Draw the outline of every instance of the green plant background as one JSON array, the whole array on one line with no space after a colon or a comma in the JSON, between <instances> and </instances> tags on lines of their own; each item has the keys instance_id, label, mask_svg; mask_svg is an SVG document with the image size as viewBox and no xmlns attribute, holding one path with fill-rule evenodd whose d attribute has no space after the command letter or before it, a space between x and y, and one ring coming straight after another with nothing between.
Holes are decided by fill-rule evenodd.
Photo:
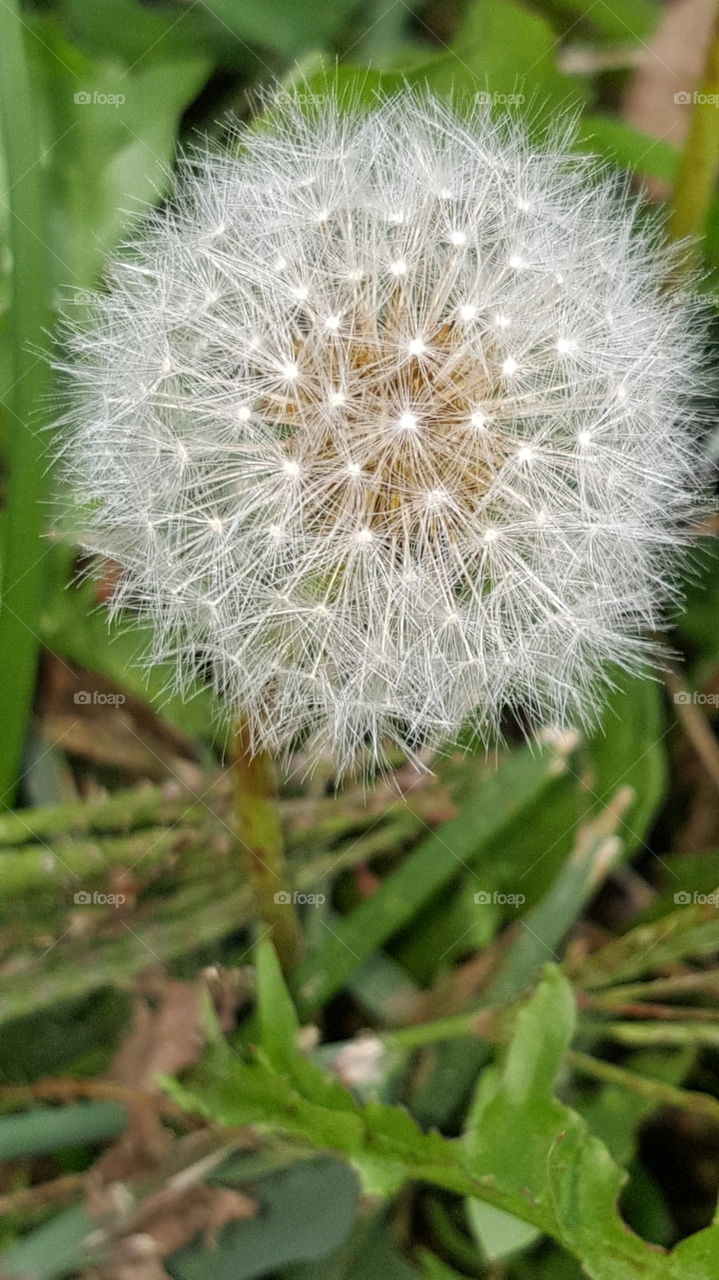
<instances>
[{"instance_id":1,"label":"green plant background","mask_svg":"<svg viewBox=\"0 0 719 1280\"><path fill-rule=\"evenodd\" d=\"M221 718L207 688L183 703L172 692L172 670L140 666L147 637L132 619L108 624L96 583L79 583L70 517L53 518L48 451L60 317L80 318L106 262L145 205L163 200L179 142L221 132L227 112L251 119L267 86L374 94L409 81L461 102L478 91L523 97L519 110L530 133L560 115L576 121L575 145L632 174L669 206L673 233L694 232L708 317L719 310L718 110L697 106L687 146L641 133L625 121L623 95L667 10L658 0L433 0L412 7L401 0L0 0L0 107L2 111L0 353L2 475L0 641L0 1172L0 1275L42 1280L81 1275L107 1280L279 1277L283 1280L413 1278L710 1280L719 1274L719 1005L719 820L715 693L719 690L719 569L713 520L707 519L686 577L687 604L670 639L683 663L680 674L617 681L596 732L530 747L512 741L492 758L452 753L404 800L384 784L332 793L332 780L289 781L281 798L294 889L325 898L303 912L306 957L286 988L268 938L257 949L256 992L247 971L254 910L230 843ZM221 1032L207 998L202 1058L162 1086L178 1108L166 1136L190 1124L228 1147L196 1183L252 1193L261 1213L165 1251L160 1270L121 1269L113 1248L132 1222L127 1204L100 1241L86 1198L88 1174L128 1124L128 1099L110 1097L101 1082L128 1030L137 978L150 968L190 986L210 967L235 977L242 993L232 1025ZM361 1028L369 1034L376 1069L349 1091L337 1078L337 1063ZM161 1161L149 1182L130 1168L125 1189L136 1204L171 1178ZM130 906L78 908L75 892L110 894L121 886ZM77 692L99 690L101 712L89 716ZM686 88L660 58L665 95ZM237 1139L240 1126L253 1126L258 1145L250 1153ZM47 1081L84 1081L74 1095Z\"/></svg>"}]
</instances>

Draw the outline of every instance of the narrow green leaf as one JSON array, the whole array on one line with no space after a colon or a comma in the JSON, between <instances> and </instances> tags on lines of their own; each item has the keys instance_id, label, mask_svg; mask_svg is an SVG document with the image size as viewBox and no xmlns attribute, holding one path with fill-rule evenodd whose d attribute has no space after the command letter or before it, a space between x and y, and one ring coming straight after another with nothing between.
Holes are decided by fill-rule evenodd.
<instances>
[{"instance_id":1,"label":"narrow green leaf","mask_svg":"<svg viewBox=\"0 0 719 1280\"><path fill-rule=\"evenodd\" d=\"M108 1101L97 1101L70 1106L52 1107L36 1107L24 1113L0 1117L0 1162L52 1152L67 1147L92 1145L119 1135L128 1123L126 1109L121 1104Z\"/></svg>"},{"instance_id":2,"label":"narrow green leaf","mask_svg":"<svg viewBox=\"0 0 719 1280\"><path fill-rule=\"evenodd\" d=\"M78 1274L90 1261L83 1247L84 1238L97 1229L97 1222L91 1218L84 1207L77 1206L55 1216L0 1255L0 1275L11 1280L54 1280L72 1273Z\"/></svg>"},{"instance_id":3,"label":"narrow green leaf","mask_svg":"<svg viewBox=\"0 0 719 1280\"><path fill-rule=\"evenodd\" d=\"M8 0L0 6L0 115L10 214L10 245L12 256L12 312L9 337L12 351L12 389L6 403L9 411L9 477L2 528L2 561L0 581L0 741L0 808L11 807L18 779L23 745L33 697L39 651L38 621L45 588L46 548L42 539L45 510L47 439L41 429L49 385L48 332L50 326L52 277L48 241L49 212L43 173L44 152L38 122L43 103L32 91L26 53L27 31L18 0Z\"/></svg>"},{"instance_id":4,"label":"narrow green leaf","mask_svg":"<svg viewBox=\"0 0 719 1280\"><path fill-rule=\"evenodd\" d=\"M516 814L535 804L564 767L561 757L550 751L538 753L525 749L513 752L498 770L487 774L465 800L461 812L430 834L381 885L377 891L334 928L323 947L304 965L300 973L297 990L304 1015L322 1006L348 979L371 953L378 949L411 920L417 912L460 873L469 869Z\"/></svg>"},{"instance_id":5,"label":"narrow green leaf","mask_svg":"<svg viewBox=\"0 0 719 1280\"><path fill-rule=\"evenodd\" d=\"M285 985L277 955L270 939L265 936L258 942L255 953L256 961L257 1002L262 1048L275 1071L291 1073L298 1056L296 1043L299 1024L292 1000Z\"/></svg>"},{"instance_id":6,"label":"narrow green leaf","mask_svg":"<svg viewBox=\"0 0 719 1280\"><path fill-rule=\"evenodd\" d=\"M513 997L533 980L548 956L557 959L560 945L589 899L594 895L622 854L622 841L614 833L624 811L633 798L631 788L620 790L605 814L583 825L578 832L574 848L545 895L521 920L518 935L490 989L489 998L495 1003Z\"/></svg>"}]
</instances>

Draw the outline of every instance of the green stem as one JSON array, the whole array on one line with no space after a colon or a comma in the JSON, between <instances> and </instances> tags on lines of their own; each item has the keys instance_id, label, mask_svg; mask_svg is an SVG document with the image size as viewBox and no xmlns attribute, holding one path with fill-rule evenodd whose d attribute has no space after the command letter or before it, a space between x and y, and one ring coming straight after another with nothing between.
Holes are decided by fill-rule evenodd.
<instances>
[{"instance_id":1,"label":"green stem","mask_svg":"<svg viewBox=\"0 0 719 1280\"><path fill-rule=\"evenodd\" d=\"M673 239L679 239L689 236L700 236L704 230L719 168L719 123L717 119L717 107L709 100L694 102L688 136L682 157L671 203L668 230ZM704 72L699 91L702 96L719 94L719 10L718 6L711 32Z\"/></svg>"},{"instance_id":2,"label":"green stem","mask_svg":"<svg viewBox=\"0 0 719 1280\"><path fill-rule=\"evenodd\" d=\"M285 858L274 766L266 752L253 753L251 740L246 724L241 721L236 731L234 746L233 771L236 831L245 856L248 879L253 887L262 924L271 934L284 974L289 974L299 962L301 955L301 933L293 899L293 888Z\"/></svg>"},{"instance_id":3,"label":"green stem","mask_svg":"<svg viewBox=\"0 0 719 1280\"><path fill-rule=\"evenodd\" d=\"M713 1023L692 1022L688 1024L660 1022L636 1021L638 1022L615 1022L598 1024L601 1028L601 1035L622 1044L637 1047L677 1046L706 1044L719 1048L719 1028Z\"/></svg>"},{"instance_id":4,"label":"green stem","mask_svg":"<svg viewBox=\"0 0 719 1280\"><path fill-rule=\"evenodd\" d=\"M578 1051L571 1050L566 1053L566 1061L574 1071L607 1084L626 1089L654 1101L657 1106L664 1105L706 1117L719 1123L719 1101L709 1095L676 1087L659 1080L641 1076L629 1070Z\"/></svg>"},{"instance_id":5,"label":"green stem","mask_svg":"<svg viewBox=\"0 0 719 1280\"><path fill-rule=\"evenodd\" d=\"M19 0L5 0L0 7L0 108L7 180L13 274L12 314L9 325L13 383L9 399L9 480L4 520L0 625L0 807L10 807L14 797L35 684L39 653L38 622L43 595L45 549L42 542L45 448L37 416L48 392L50 369L44 354L51 312L49 252L46 245L46 200L43 194L40 138L24 47Z\"/></svg>"},{"instance_id":6,"label":"green stem","mask_svg":"<svg viewBox=\"0 0 719 1280\"><path fill-rule=\"evenodd\" d=\"M480 1037L486 1036L489 1010L485 1009L480 1012L476 1009L469 1012L463 1012L421 1024L417 1024L392 1030L378 1036L388 1048L408 1052L434 1044L452 1040L465 1035Z\"/></svg>"}]
</instances>

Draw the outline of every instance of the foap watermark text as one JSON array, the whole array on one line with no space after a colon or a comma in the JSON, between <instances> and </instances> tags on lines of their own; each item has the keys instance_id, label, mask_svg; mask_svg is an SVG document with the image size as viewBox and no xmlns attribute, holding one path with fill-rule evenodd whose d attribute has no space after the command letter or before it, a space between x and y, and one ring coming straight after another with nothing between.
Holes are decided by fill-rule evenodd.
<instances>
[{"instance_id":1,"label":"foap watermark text","mask_svg":"<svg viewBox=\"0 0 719 1280\"><path fill-rule=\"evenodd\" d=\"M125 94L109 94L96 91L79 91L74 94L73 98L75 105L94 105L120 107L125 103L126 99Z\"/></svg>"},{"instance_id":2,"label":"foap watermark text","mask_svg":"<svg viewBox=\"0 0 719 1280\"><path fill-rule=\"evenodd\" d=\"M680 105L708 105L716 107L719 106L719 94L713 93L706 93L696 90L694 91L679 91L673 95L674 103Z\"/></svg>"},{"instance_id":3,"label":"foap watermark text","mask_svg":"<svg viewBox=\"0 0 719 1280\"><path fill-rule=\"evenodd\" d=\"M117 706L122 706L126 701L125 695L118 693L95 691L79 690L73 696L73 700L76 705Z\"/></svg>"},{"instance_id":4,"label":"foap watermark text","mask_svg":"<svg viewBox=\"0 0 719 1280\"><path fill-rule=\"evenodd\" d=\"M517 908L523 905L526 900L526 895L519 893L509 893L497 891L479 891L474 893L474 903L477 905L491 905L489 904L512 906Z\"/></svg>"},{"instance_id":5,"label":"foap watermark text","mask_svg":"<svg viewBox=\"0 0 719 1280\"><path fill-rule=\"evenodd\" d=\"M703 893L696 891L692 892L684 890L674 893L674 901L676 905L710 905L715 907L719 907L719 891L707 893Z\"/></svg>"},{"instance_id":6,"label":"foap watermark text","mask_svg":"<svg viewBox=\"0 0 719 1280\"><path fill-rule=\"evenodd\" d=\"M74 904L78 906L106 906L121 907L126 901L126 896L120 893L112 893L92 892L84 890L80 890L75 893L73 899Z\"/></svg>"},{"instance_id":7,"label":"foap watermark text","mask_svg":"<svg viewBox=\"0 0 719 1280\"><path fill-rule=\"evenodd\" d=\"M719 705L719 693L705 693L694 691L684 690L680 690L673 695L673 701L677 704L685 705L690 704L706 705L715 707Z\"/></svg>"},{"instance_id":8,"label":"foap watermark text","mask_svg":"<svg viewBox=\"0 0 719 1280\"><path fill-rule=\"evenodd\" d=\"M325 894L319 893L311 893L283 891L278 891L274 896L274 903L284 905L300 905L320 906L324 904L326 900Z\"/></svg>"}]
</instances>

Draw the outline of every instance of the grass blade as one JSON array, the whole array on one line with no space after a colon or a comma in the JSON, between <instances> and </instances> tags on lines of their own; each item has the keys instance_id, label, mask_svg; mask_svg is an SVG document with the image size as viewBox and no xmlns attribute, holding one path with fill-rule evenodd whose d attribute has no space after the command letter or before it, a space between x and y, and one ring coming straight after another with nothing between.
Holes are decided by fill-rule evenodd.
<instances>
[{"instance_id":1,"label":"grass blade","mask_svg":"<svg viewBox=\"0 0 719 1280\"><path fill-rule=\"evenodd\" d=\"M6 0L0 7L0 108L8 187L5 197L10 211L10 237L13 265L13 289L10 331L14 375L9 404L9 478L4 523L0 617L0 726L0 807L9 807L13 801L34 688L39 652L38 621L44 586L46 549L42 543L45 450L38 413L47 393L51 371L41 352L47 345L51 279L45 225L47 208L43 193L37 95L31 93L24 41L24 28L18 0Z\"/></svg>"}]
</instances>

